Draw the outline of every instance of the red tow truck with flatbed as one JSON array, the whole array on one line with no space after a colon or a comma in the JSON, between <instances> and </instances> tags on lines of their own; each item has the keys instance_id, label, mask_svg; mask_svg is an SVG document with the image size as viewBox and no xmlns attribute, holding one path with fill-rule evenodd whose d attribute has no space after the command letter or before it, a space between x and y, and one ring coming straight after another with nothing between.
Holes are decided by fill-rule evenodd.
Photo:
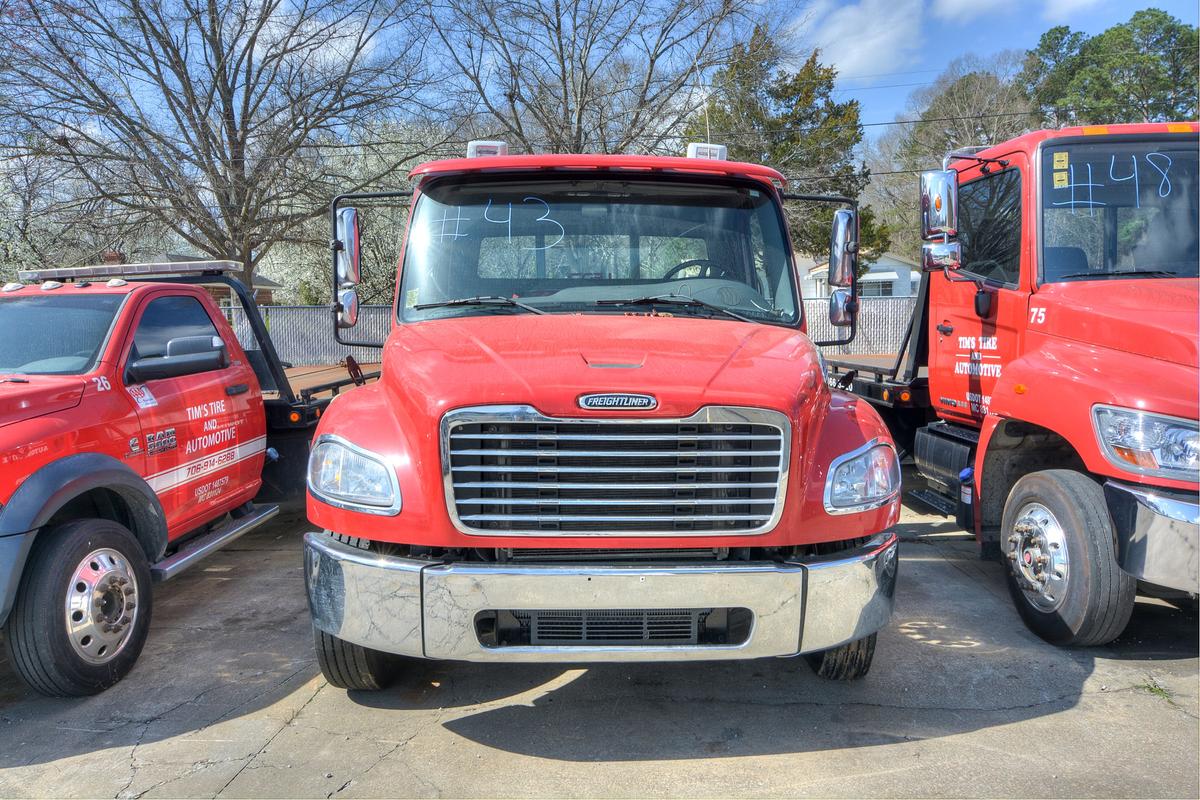
<instances>
[{"instance_id":1,"label":"red tow truck with flatbed","mask_svg":"<svg viewBox=\"0 0 1200 800\"><path fill-rule=\"evenodd\" d=\"M34 689L48 695L89 695L112 685L130 671L145 642L152 614L152 583L169 579L277 514L280 502L299 497L313 427L334 392L350 380L294 392L250 295L240 282L224 274L238 267L229 261L33 269L0 289L0 615L13 669ZM203 285L220 284L240 300L247 329L242 343Z\"/></svg>"},{"instance_id":2,"label":"red tow truck with flatbed","mask_svg":"<svg viewBox=\"0 0 1200 800\"><path fill-rule=\"evenodd\" d=\"M308 475L308 517L319 530L305 536L306 580L319 666L331 685L378 690L412 659L562 663L742 659L808 655L819 675L837 680L863 677L872 663L877 633L891 618L896 580L899 466L890 436L872 405L825 384L820 353L808 336L782 203L795 199L835 205L830 259L831 323L854 330L857 205L849 198L788 195L782 174L764 166L726 161L722 146L692 144L687 158L609 155L507 155L502 143L472 143L466 158L427 163L413 170L414 191L338 197L331 210L337 336L355 325L362 271L359 221L375 203L413 203L401 251L391 330L382 348L381 380L334 400L317 426Z\"/></svg>"},{"instance_id":3,"label":"red tow truck with flatbed","mask_svg":"<svg viewBox=\"0 0 1200 800\"><path fill-rule=\"evenodd\" d=\"M1051 642L1067 645L1103 645L1124 631L1138 591L1195 606L1200 570L1200 447L1197 356L1200 345L1197 124L1193 122L1080 127L1033 132L998 145L951 152L940 170L922 175L923 276L908 330L896 354L830 357L828 378L875 405L929 487L912 494L976 534L983 556L1003 559L1013 600L1029 628Z\"/></svg>"}]
</instances>

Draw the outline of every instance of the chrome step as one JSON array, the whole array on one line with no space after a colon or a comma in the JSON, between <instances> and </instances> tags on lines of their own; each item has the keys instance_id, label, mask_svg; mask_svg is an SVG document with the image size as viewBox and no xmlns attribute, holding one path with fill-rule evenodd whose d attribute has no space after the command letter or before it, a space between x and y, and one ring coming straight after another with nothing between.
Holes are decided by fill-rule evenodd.
<instances>
[{"instance_id":1,"label":"chrome step","mask_svg":"<svg viewBox=\"0 0 1200 800\"><path fill-rule=\"evenodd\" d=\"M930 489L910 490L908 497L918 501L941 515L953 518L956 514L956 505L954 500Z\"/></svg>"},{"instance_id":2,"label":"chrome step","mask_svg":"<svg viewBox=\"0 0 1200 800\"><path fill-rule=\"evenodd\" d=\"M224 525L190 542L182 549L170 556L152 565L150 569L152 578L156 583L172 579L202 559L234 541L255 528L275 517L279 512L279 505L254 506L250 512L230 520Z\"/></svg>"}]
</instances>

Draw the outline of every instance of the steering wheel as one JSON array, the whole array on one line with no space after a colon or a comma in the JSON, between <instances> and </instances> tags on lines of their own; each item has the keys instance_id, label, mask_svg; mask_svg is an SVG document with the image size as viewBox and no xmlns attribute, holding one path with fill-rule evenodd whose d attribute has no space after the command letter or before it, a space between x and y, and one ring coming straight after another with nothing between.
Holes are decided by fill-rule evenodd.
<instances>
[{"instance_id":1,"label":"steering wheel","mask_svg":"<svg viewBox=\"0 0 1200 800\"><path fill-rule=\"evenodd\" d=\"M664 281L676 278L678 273L692 267L699 267L699 274L695 277L702 278L722 278L736 281L740 280L736 273L727 267L707 259L698 258L685 261L678 264L669 270L663 277Z\"/></svg>"}]
</instances>

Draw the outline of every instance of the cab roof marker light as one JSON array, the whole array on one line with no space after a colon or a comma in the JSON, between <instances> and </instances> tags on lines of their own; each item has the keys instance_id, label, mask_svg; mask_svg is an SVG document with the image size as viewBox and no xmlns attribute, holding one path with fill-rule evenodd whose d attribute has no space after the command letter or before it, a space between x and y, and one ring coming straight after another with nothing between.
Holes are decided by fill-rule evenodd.
<instances>
[{"instance_id":1,"label":"cab roof marker light","mask_svg":"<svg viewBox=\"0 0 1200 800\"><path fill-rule=\"evenodd\" d=\"M9 282L4 284L2 291L7 293L12 292L18 291L23 288L24 288L24 284L17 282Z\"/></svg>"},{"instance_id":2,"label":"cab roof marker light","mask_svg":"<svg viewBox=\"0 0 1200 800\"><path fill-rule=\"evenodd\" d=\"M194 261L124 264L115 265L106 264L78 267L50 268L34 270L23 270L18 273L19 279L27 281L39 281L80 278L98 278L128 276L143 277L147 276L235 272L241 270L241 265L236 262L228 260Z\"/></svg>"},{"instance_id":3,"label":"cab roof marker light","mask_svg":"<svg viewBox=\"0 0 1200 800\"><path fill-rule=\"evenodd\" d=\"M727 160L727 147L723 145L707 143L698 143L694 142L687 145L686 158L717 160L723 161Z\"/></svg>"},{"instance_id":4,"label":"cab roof marker light","mask_svg":"<svg viewBox=\"0 0 1200 800\"><path fill-rule=\"evenodd\" d=\"M107 281L105 285L110 288L117 288L122 287L127 285L127 281L123 279L119 278L114 278Z\"/></svg>"},{"instance_id":5,"label":"cab roof marker light","mask_svg":"<svg viewBox=\"0 0 1200 800\"><path fill-rule=\"evenodd\" d=\"M505 141L495 140L470 140L467 146L467 158L506 156L508 155L508 146Z\"/></svg>"},{"instance_id":6,"label":"cab roof marker light","mask_svg":"<svg viewBox=\"0 0 1200 800\"><path fill-rule=\"evenodd\" d=\"M51 291L61 288L65 285L61 282L53 280L47 280L42 283L40 288L44 291Z\"/></svg>"}]
</instances>

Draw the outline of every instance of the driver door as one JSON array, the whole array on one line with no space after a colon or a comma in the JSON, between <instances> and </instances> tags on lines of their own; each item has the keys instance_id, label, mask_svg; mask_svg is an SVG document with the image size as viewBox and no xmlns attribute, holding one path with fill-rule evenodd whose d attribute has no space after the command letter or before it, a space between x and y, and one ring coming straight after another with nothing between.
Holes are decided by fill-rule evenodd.
<instances>
[{"instance_id":1,"label":"driver door","mask_svg":"<svg viewBox=\"0 0 1200 800\"><path fill-rule=\"evenodd\" d=\"M1028 270L1022 270L1022 263L1030 263L1025 226L1025 210L1033 205L1026 197L1033 183L1025 178L1027 164L1021 153L1004 156L1010 166L999 170L993 164L985 174L978 165L960 171L959 202L959 240L962 245L962 268L951 278L942 273L931 274L931 312L929 322L931 402L942 418L974 425L983 420L991 403L993 391L1007 363L1019 356L1028 302ZM987 296L987 314L977 314L976 295L981 289Z\"/></svg>"}]
</instances>

